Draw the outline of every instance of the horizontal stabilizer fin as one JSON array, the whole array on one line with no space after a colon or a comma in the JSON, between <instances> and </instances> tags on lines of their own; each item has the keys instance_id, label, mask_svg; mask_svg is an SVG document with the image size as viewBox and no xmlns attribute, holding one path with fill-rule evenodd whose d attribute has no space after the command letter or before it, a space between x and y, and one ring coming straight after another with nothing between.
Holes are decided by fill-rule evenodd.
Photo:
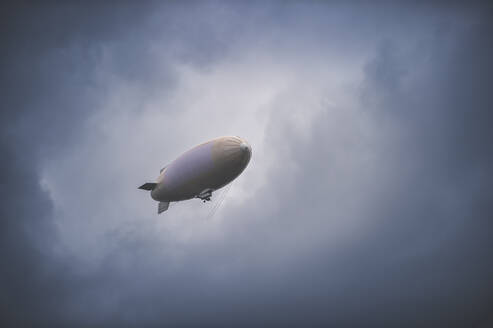
<instances>
[{"instance_id":1,"label":"horizontal stabilizer fin","mask_svg":"<svg viewBox=\"0 0 493 328\"><path fill-rule=\"evenodd\" d=\"M156 187L157 183L153 183L150 182L146 183L139 187L138 189L141 189L150 191L154 189Z\"/></svg>"},{"instance_id":2,"label":"horizontal stabilizer fin","mask_svg":"<svg viewBox=\"0 0 493 328\"><path fill-rule=\"evenodd\" d=\"M169 202L159 202L158 207L158 214L159 214L167 210L169 206Z\"/></svg>"}]
</instances>

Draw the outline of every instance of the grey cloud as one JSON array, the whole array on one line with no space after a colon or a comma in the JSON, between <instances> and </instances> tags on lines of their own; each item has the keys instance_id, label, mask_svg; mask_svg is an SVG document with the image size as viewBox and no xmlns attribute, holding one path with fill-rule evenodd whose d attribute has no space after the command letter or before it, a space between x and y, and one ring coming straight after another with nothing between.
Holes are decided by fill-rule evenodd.
<instances>
[{"instance_id":1,"label":"grey cloud","mask_svg":"<svg viewBox=\"0 0 493 328\"><path fill-rule=\"evenodd\" d=\"M2 300L1 304L2 322L7 325L17 324L31 325L35 323L46 324L58 321L62 316L58 309L72 291L72 269L65 259L55 256L58 247L56 230L52 219L53 207L49 198L39 185L39 159L46 155L54 156L63 144L73 136L79 122L89 112L94 100L78 98L87 90L88 77L79 65L83 64L92 65L91 49L74 47L80 43L93 44L112 36L108 29L115 27L102 19L112 8L104 6L91 9L102 10L99 15L82 7L70 5L58 6L24 3L16 6L2 5L2 21L5 28L1 38L3 51L1 58L2 73L1 84L3 104L1 114L2 200L1 219L2 243L1 250L3 262L1 280ZM137 18L136 11L131 11L133 19ZM106 26L106 30L101 33L101 26ZM118 19L128 13L114 16ZM96 35L101 38L94 41Z\"/></svg>"},{"instance_id":2,"label":"grey cloud","mask_svg":"<svg viewBox=\"0 0 493 328\"><path fill-rule=\"evenodd\" d=\"M349 326L475 326L490 319L492 261L490 257L491 168L490 131L492 48L488 16L468 7L464 14L455 7L382 7L378 8L280 5L235 7L216 3L204 5L109 6L40 6L11 9L7 25L15 32L1 38L9 51L2 57L2 89L7 91L2 112L2 241L1 310L4 323L29 325L66 324L87 326L98 325L244 326L259 325L305 326L324 325ZM109 110L103 105L116 87L131 85L137 88L135 103L111 110L115 119L104 123L120 132L126 127L117 117L126 116L136 121L155 112L138 106L162 92L174 99L182 78L175 66L184 65L206 76L223 62L240 61L243 55L254 55L260 65L265 54L275 57L281 68L297 74L285 92L264 106L268 122L262 146L274 162L253 155L259 169L267 167L266 182L240 206L223 207L224 221L207 223L180 213L180 203L169 211L189 223L215 229L205 240L182 242L172 217L151 218L127 206L128 214L109 212L100 199L103 194L109 202L119 202L104 189L87 193L82 183L79 188L62 190L80 195L79 209L92 202L94 206L62 219L80 224L80 236L88 236L99 227L91 218L113 222L109 233L82 240L82 253L89 252L95 242L102 259L91 266L63 247L56 196L39 187L43 165L56 167L54 176L63 182L67 169L63 161L74 156L72 169L88 180L105 175L112 181L110 166L132 168L132 135L119 134L126 150L117 163L94 165L106 139L104 135L89 156L75 156L99 129L86 130L92 116ZM364 79L346 88L323 85L330 80L309 65L320 57L355 51L361 40L364 62L355 62ZM178 122L186 113L166 104L161 109ZM327 102L339 92L348 92L351 103ZM333 27L339 28L352 42L339 39ZM187 131L177 131L173 139L186 138ZM394 14L404 11L399 18L408 24L401 26ZM181 149L181 145L168 145L167 152ZM213 120L214 108L205 108Z\"/></svg>"}]
</instances>

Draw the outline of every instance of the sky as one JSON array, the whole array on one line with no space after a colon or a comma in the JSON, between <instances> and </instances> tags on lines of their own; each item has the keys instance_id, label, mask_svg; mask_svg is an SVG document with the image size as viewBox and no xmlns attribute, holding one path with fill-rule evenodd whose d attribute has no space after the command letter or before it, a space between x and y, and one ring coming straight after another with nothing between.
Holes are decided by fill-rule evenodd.
<instances>
[{"instance_id":1,"label":"sky","mask_svg":"<svg viewBox=\"0 0 493 328\"><path fill-rule=\"evenodd\" d=\"M493 92L492 6L433 3L412 4L273 1L269 2L24 2L2 5L1 20L0 203L0 321L4 326L157 327L315 327L490 327L493 323L493 219L493 147ZM217 191L209 204L194 200L172 204L167 212L157 216L157 203L137 187L156 178L163 167L192 146L222 135L240 135L252 145L251 163L227 190ZM223 196L225 200L214 214L214 207Z\"/></svg>"}]
</instances>

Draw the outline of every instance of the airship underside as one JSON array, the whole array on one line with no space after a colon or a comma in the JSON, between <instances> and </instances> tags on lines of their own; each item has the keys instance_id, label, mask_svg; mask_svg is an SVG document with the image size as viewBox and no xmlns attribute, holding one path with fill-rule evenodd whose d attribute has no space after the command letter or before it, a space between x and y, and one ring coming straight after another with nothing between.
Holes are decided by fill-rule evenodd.
<instances>
[{"instance_id":1,"label":"airship underside","mask_svg":"<svg viewBox=\"0 0 493 328\"><path fill-rule=\"evenodd\" d=\"M244 139L234 136L228 136L211 140L195 147L183 154L167 166L161 170L160 174L155 183L146 183L138 188L151 191L151 197L155 200L160 202L158 206L158 214L168 209L169 203L195 198L201 198L204 202L210 200L212 192L225 186L239 176L249 163L251 156L251 147Z\"/></svg>"}]
</instances>

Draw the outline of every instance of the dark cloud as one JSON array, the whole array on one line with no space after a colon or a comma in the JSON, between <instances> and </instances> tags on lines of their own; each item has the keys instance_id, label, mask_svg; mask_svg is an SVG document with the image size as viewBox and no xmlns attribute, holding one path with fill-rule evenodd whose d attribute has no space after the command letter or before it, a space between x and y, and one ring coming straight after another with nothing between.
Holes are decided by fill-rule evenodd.
<instances>
[{"instance_id":1,"label":"dark cloud","mask_svg":"<svg viewBox=\"0 0 493 328\"><path fill-rule=\"evenodd\" d=\"M58 310L77 286L72 275L72 268L66 263L66 259L57 257L57 233L52 219L53 207L48 194L40 188L39 159L45 156L54 156L78 128L78 124L90 111L97 99L85 99L83 95L91 95L91 76L86 71L94 62L99 42L115 38L125 30L120 22L130 19L137 23L139 19L138 8L115 9L110 6L83 7L70 4L61 6L26 2L19 5L2 5L2 31L1 80L2 97L1 126L2 140L0 153L2 158L1 254L3 262L0 279L2 322L9 325L18 324L30 325L34 323L44 324L55 323L65 315Z\"/></svg>"},{"instance_id":2,"label":"dark cloud","mask_svg":"<svg viewBox=\"0 0 493 328\"><path fill-rule=\"evenodd\" d=\"M179 5L175 4L66 5L26 4L2 9L2 66L1 157L2 178L0 308L6 325L196 326L267 325L298 326L478 326L491 320L493 262L490 252L492 167L491 94L493 48L488 8L458 7L380 7L271 4L267 6L227 6L221 3ZM250 69L274 86L276 74L292 83L250 112L236 114L256 122L265 119L265 131L251 126L250 135L264 133L246 176L257 189L243 204L224 208L223 221L205 221L172 206L168 217L156 219L125 203L127 194L115 190L133 188L132 181L121 179L112 172L145 175L132 159L144 157L136 134L163 117L162 128L172 135L157 143L151 133L145 137L170 154L183 149L178 137L185 139L204 123L193 118L194 97L208 99L186 84L207 85L230 107L227 91L240 98L228 85L228 69L242 74L236 83L247 81L246 92L256 91L248 82ZM227 111L205 108L198 112L210 114L208 123L222 127L234 122ZM342 86L330 84L353 74L359 77ZM324 62L333 60L346 64L340 69ZM67 182L74 174L82 180L75 185ZM52 185L42 188L42 180L51 178ZM139 193L129 195L138 204ZM250 97L263 97L260 91Z\"/></svg>"}]
</instances>

